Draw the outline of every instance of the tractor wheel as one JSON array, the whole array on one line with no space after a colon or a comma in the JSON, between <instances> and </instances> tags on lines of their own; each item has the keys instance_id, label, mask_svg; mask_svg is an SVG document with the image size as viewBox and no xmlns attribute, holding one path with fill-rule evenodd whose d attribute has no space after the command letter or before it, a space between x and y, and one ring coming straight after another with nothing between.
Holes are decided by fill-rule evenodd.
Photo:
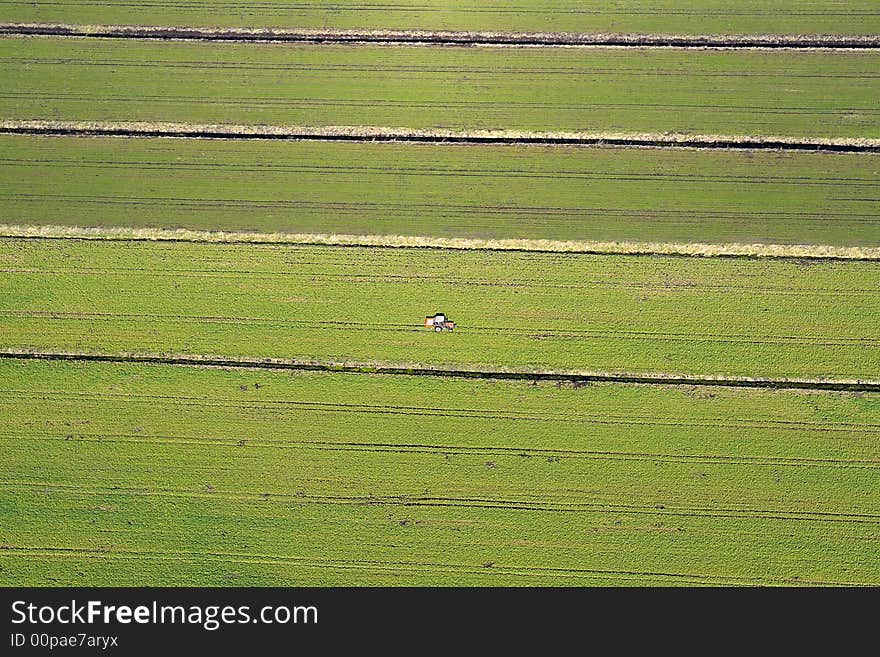
<instances>
[{"instance_id":1,"label":"tractor wheel","mask_svg":"<svg viewBox=\"0 0 880 657\"><path fill-rule=\"evenodd\" d=\"M434 329L435 332L442 332L443 328L439 326L435 326Z\"/></svg>"}]
</instances>

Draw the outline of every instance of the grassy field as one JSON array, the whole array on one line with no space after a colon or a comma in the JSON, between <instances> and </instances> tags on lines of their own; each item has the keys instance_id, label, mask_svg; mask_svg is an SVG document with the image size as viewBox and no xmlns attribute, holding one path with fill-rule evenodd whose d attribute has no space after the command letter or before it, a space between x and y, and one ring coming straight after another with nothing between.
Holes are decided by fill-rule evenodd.
<instances>
[{"instance_id":1,"label":"grassy field","mask_svg":"<svg viewBox=\"0 0 880 657\"><path fill-rule=\"evenodd\" d=\"M821 254L876 259L880 242L880 154L772 151L782 143L868 146L880 137L880 50L392 46L4 36L0 38L0 120L5 130L72 129L174 129L311 134L473 139L476 133L525 138L551 134L673 142L692 136L701 149L200 139L0 136L0 222L11 235L0 244L0 585L880 585L880 394L857 382L880 382L880 269L877 262L819 258ZM438 30L656 35L873 36L880 34L880 13L874 0L614 0L397 2L388 4L192 1L0 1L0 22L320 30ZM704 255L716 248L802 249L803 258L616 255L487 249L484 239L655 246ZM842 379L858 392L733 387L659 383L662 377L793 379L808 387ZM527 380L540 371L655 378L651 384ZM248 360L250 368L131 362L131 357ZM380 240L356 246L244 242L248 239L340 239ZM421 320L441 310L459 325L453 333L434 333ZM400 247L400 243L465 240L475 249ZM271 361L321 365L341 372L271 369ZM25 359L24 352L80 354L79 361ZM457 370L494 372L495 380L450 376ZM80 238L37 235L82 226ZM238 242L220 243L220 231L243 231ZM726 136L751 150L720 150ZM383 364L409 373L376 374ZM88 362L97 353L123 362Z\"/></svg>"},{"instance_id":2,"label":"grassy field","mask_svg":"<svg viewBox=\"0 0 880 657\"><path fill-rule=\"evenodd\" d=\"M465 367L671 373L773 377L823 377L876 379L880 374L877 297L880 269L873 263L808 261L698 260L685 258L326 247L7 239L0 241L0 347L10 349L197 354ZM461 326L457 333L437 335L420 327L424 315L444 310Z\"/></svg>"},{"instance_id":3,"label":"grassy field","mask_svg":"<svg viewBox=\"0 0 880 657\"><path fill-rule=\"evenodd\" d=\"M555 0L551 3L528 0L508 0L502 3L485 0L448 0L438 4L420 0L400 0L391 5L374 5L351 2L328 2L296 3L266 0L250 4L230 1L194 0L182 4L171 2L134 3L123 0L109 0L99 3L84 3L72 0L6 2L0 12L1 21L108 24L361 29L391 29L637 33L704 34L820 34L873 35L880 32L880 14L872 0L846 0L778 1L746 0L734 3L723 0L618 0L610 2L595 0Z\"/></svg>"},{"instance_id":4,"label":"grassy field","mask_svg":"<svg viewBox=\"0 0 880 657\"><path fill-rule=\"evenodd\" d=\"M3 458L0 478L0 584L398 584L669 584L880 583L877 567L879 396L851 394L598 384L585 387L371 375L277 373L166 366L28 363L0 362Z\"/></svg>"},{"instance_id":5,"label":"grassy field","mask_svg":"<svg viewBox=\"0 0 880 657\"><path fill-rule=\"evenodd\" d=\"M604 132L856 138L880 138L880 110L878 106L880 52L620 50L312 46L271 44L162 43L131 40L107 41L34 37L0 39L0 117L7 119L125 120L319 126L367 126L431 129L505 129Z\"/></svg>"},{"instance_id":6,"label":"grassy field","mask_svg":"<svg viewBox=\"0 0 880 657\"><path fill-rule=\"evenodd\" d=\"M0 199L6 221L22 224L175 228L276 232L607 241L809 244L852 246L880 246L880 205L870 199L880 184L880 155L756 151L752 152L528 146L459 146L320 142L255 142L0 136Z\"/></svg>"}]
</instances>

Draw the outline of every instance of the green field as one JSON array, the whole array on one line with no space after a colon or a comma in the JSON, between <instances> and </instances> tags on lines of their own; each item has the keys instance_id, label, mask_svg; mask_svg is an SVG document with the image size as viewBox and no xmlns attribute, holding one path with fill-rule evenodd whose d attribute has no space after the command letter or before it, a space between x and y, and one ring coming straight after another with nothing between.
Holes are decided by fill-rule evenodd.
<instances>
[{"instance_id":1,"label":"green field","mask_svg":"<svg viewBox=\"0 0 880 657\"><path fill-rule=\"evenodd\" d=\"M104 41L34 37L0 39L0 118L24 120L126 121L337 126L473 130L478 129L771 136L803 138L880 138L880 52L658 50L634 49L555 49L310 46L305 45L154 42L131 40Z\"/></svg>"},{"instance_id":2,"label":"green field","mask_svg":"<svg viewBox=\"0 0 880 657\"><path fill-rule=\"evenodd\" d=\"M0 438L4 455L0 472L0 584L89 585L216 584L671 584L880 583L877 540L880 397L849 394L601 384L586 386L342 374L280 373L165 366L30 363L0 362Z\"/></svg>"},{"instance_id":3,"label":"green field","mask_svg":"<svg viewBox=\"0 0 880 657\"><path fill-rule=\"evenodd\" d=\"M384 5L337 2L290 3L277 0L264 0L249 4L236 1L191 0L185 3L164 2L134 3L127 0L109 0L99 3L85 3L74 0L5 2L0 10L0 21L88 24L103 24L362 29L391 29L639 33L696 34L819 34L874 35L880 32L880 13L872 0L765 1L746 0L733 3L728 0L554 0L548 3L531 0L446 0L441 3L422 0L401 0Z\"/></svg>"},{"instance_id":4,"label":"green field","mask_svg":"<svg viewBox=\"0 0 880 657\"><path fill-rule=\"evenodd\" d=\"M464 146L319 142L256 142L0 136L0 198L6 223L87 226L122 226L301 233L611 241L808 244L860 246L880 246L880 204L871 200L880 183L880 155L756 151L752 152L528 146Z\"/></svg>"},{"instance_id":5,"label":"green field","mask_svg":"<svg viewBox=\"0 0 880 657\"><path fill-rule=\"evenodd\" d=\"M877 379L880 373L878 341L880 269L875 263L710 259L328 247L6 239L0 241L0 347L6 349L193 354L480 368L541 369L778 377L823 377ZM436 334L421 327L424 316L442 310L461 326L455 334Z\"/></svg>"},{"instance_id":6,"label":"green field","mask_svg":"<svg viewBox=\"0 0 880 657\"><path fill-rule=\"evenodd\" d=\"M0 21L80 25L92 37L0 36L0 121L4 130L0 140L0 321L0 586L195 586L880 585L880 392L880 270L880 154L866 151L880 142L880 49L426 46L96 38L114 26L319 30L433 30L733 37L873 37L880 35L877 0L641 0L314 2L0 0ZM450 144L430 139L539 141L549 135L675 147ZM422 320L440 311L458 324L454 332L433 332Z\"/></svg>"}]
</instances>

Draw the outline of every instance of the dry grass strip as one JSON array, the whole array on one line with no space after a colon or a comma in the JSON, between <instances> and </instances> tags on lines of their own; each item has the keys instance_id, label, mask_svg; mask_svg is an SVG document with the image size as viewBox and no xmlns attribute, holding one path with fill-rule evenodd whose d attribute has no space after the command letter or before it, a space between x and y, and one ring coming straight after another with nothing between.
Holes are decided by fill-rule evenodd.
<instances>
[{"instance_id":1,"label":"dry grass strip","mask_svg":"<svg viewBox=\"0 0 880 657\"><path fill-rule=\"evenodd\" d=\"M808 48L851 49L880 47L880 35L853 35L812 34L800 35L761 34L717 34L697 35L618 33L516 32L477 31L389 30L266 28L232 28L114 25L80 25L49 23L0 23L0 34L81 37L167 39L230 41L300 42L313 43L420 44L533 46L606 47L611 46L632 47L727 48Z\"/></svg>"},{"instance_id":2,"label":"dry grass strip","mask_svg":"<svg viewBox=\"0 0 880 657\"><path fill-rule=\"evenodd\" d=\"M674 133L619 133L560 131L488 130L417 129L402 127L362 126L306 126L174 123L170 122L113 121L0 120L0 133L14 134L96 136L243 139L307 139L468 143L552 144L706 148L823 150L860 151L880 150L880 138L834 138L734 135L709 135Z\"/></svg>"},{"instance_id":3,"label":"dry grass strip","mask_svg":"<svg viewBox=\"0 0 880 657\"><path fill-rule=\"evenodd\" d=\"M731 244L573 241L515 239L478 239L391 235L366 235L273 233L118 227L88 227L45 225L20 225L0 224L0 237L15 238L70 239L175 242L312 245L357 247L416 248L467 250L527 251L557 253L642 255L674 255L687 256L856 260L873 261L880 260L880 247L848 247L821 245Z\"/></svg>"}]
</instances>

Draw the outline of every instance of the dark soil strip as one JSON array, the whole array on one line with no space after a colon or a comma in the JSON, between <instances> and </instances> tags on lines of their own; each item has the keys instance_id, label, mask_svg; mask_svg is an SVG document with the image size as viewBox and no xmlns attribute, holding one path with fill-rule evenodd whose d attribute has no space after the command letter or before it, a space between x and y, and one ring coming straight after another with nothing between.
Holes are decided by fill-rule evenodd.
<instances>
[{"instance_id":1,"label":"dark soil strip","mask_svg":"<svg viewBox=\"0 0 880 657\"><path fill-rule=\"evenodd\" d=\"M209 41L362 44L408 44L466 46L488 45L511 46L605 46L628 47L725 48L756 48L793 49L816 48L847 49L880 49L880 36L799 35L703 35L597 34L558 33L512 33L433 31L396 31L248 29L207 29L179 27L102 26L98 28L72 25L0 24L0 34L81 37L104 39L204 40Z\"/></svg>"},{"instance_id":2,"label":"dark soil strip","mask_svg":"<svg viewBox=\"0 0 880 657\"><path fill-rule=\"evenodd\" d=\"M576 387L594 382L676 385L777 389L798 389L857 392L880 392L880 382L869 381L802 380L735 378L715 378L683 375L589 374L542 372L519 372L430 368L423 366L407 367L360 364L326 363L211 357L140 355L85 354L41 352L20 353L0 351L0 358L11 359L86 362L133 363L242 368L250 369L316 371L332 373L354 373L533 381L554 381L572 384Z\"/></svg>"},{"instance_id":3,"label":"dark soil strip","mask_svg":"<svg viewBox=\"0 0 880 657\"><path fill-rule=\"evenodd\" d=\"M353 142L471 144L529 145L565 145L712 149L761 150L857 153L880 153L880 146L870 144L781 141L756 139L718 140L692 139L668 139L658 138L584 136L572 137L532 136L499 136L472 134L453 135L407 134L384 133L380 134L354 134L336 133L318 134L306 132L239 132L197 129L134 129L112 126L85 128L0 126L0 134L44 136L59 136L208 139L241 140L338 141Z\"/></svg>"}]
</instances>

